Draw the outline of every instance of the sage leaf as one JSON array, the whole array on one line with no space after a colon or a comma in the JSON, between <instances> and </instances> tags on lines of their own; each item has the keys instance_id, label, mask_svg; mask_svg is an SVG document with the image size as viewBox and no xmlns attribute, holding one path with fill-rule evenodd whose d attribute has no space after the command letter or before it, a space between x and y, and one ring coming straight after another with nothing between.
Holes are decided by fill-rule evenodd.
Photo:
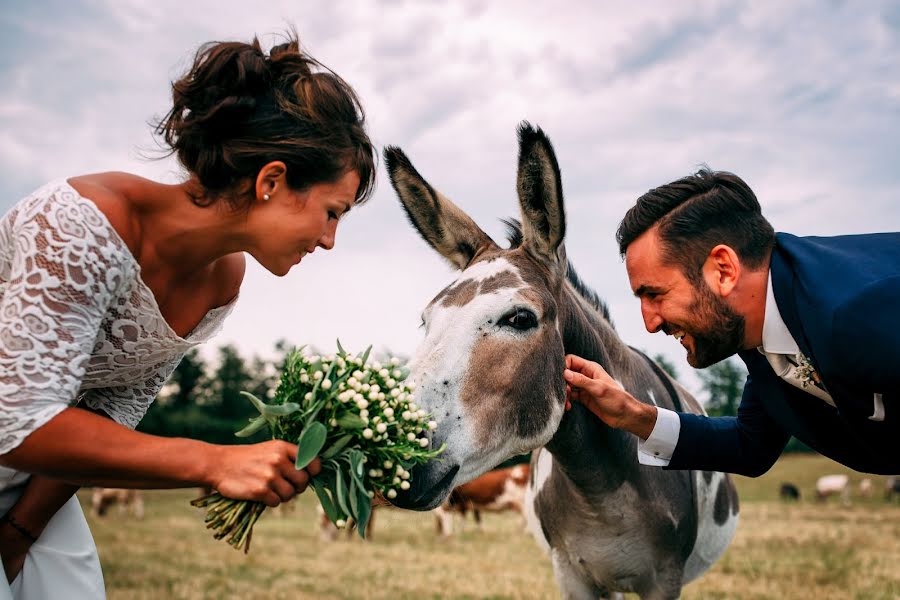
<instances>
[{"instance_id":1,"label":"sage leaf","mask_svg":"<svg viewBox=\"0 0 900 600\"><path fill-rule=\"evenodd\" d=\"M350 413L348 413L337 419L338 427L345 429L363 429L367 424L357 415Z\"/></svg>"},{"instance_id":2,"label":"sage leaf","mask_svg":"<svg viewBox=\"0 0 900 600\"><path fill-rule=\"evenodd\" d=\"M323 452L320 456L324 461L337 455L351 440L353 438L353 434L345 434L332 444L333 445Z\"/></svg>"},{"instance_id":3,"label":"sage leaf","mask_svg":"<svg viewBox=\"0 0 900 600\"><path fill-rule=\"evenodd\" d=\"M318 455L324 445L327 435L327 429L321 422L314 422L303 430L298 441L298 447L295 465L296 469L303 469Z\"/></svg>"},{"instance_id":4,"label":"sage leaf","mask_svg":"<svg viewBox=\"0 0 900 600\"><path fill-rule=\"evenodd\" d=\"M347 488L340 470L336 470L335 487L337 503L340 508L344 513L349 515L350 511L346 500L347 494Z\"/></svg>"},{"instance_id":5,"label":"sage leaf","mask_svg":"<svg viewBox=\"0 0 900 600\"><path fill-rule=\"evenodd\" d=\"M371 506L372 500L368 495L364 488L359 487L357 488L358 498L357 530L361 538L365 539L366 530L372 511Z\"/></svg>"},{"instance_id":6,"label":"sage leaf","mask_svg":"<svg viewBox=\"0 0 900 600\"><path fill-rule=\"evenodd\" d=\"M358 523L358 498L356 481L351 478L349 483L348 496L350 512L350 516Z\"/></svg>"},{"instance_id":7,"label":"sage leaf","mask_svg":"<svg viewBox=\"0 0 900 600\"><path fill-rule=\"evenodd\" d=\"M245 427L234 434L237 437L248 437L256 433L268 424L267 416L261 415L250 420L250 424Z\"/></svg>"},{"instance_id":8,"label":"sage leaf","mask_svg":"<svg viewBox=\"0 0 900 600\"><path fill-rule=\"evenodd\" d=\"M326 488L326 484L317 477L310 480L321 505L328 519L333 523L337 521L338 517L334 504Z\"/></svg>"},{"instance_id":9,"label":"sage leaf","mask_svg":"<svg viewBox=\"0 0 900 600\"><path fill-rule=\"evenodd\" d=\"M264 405L262 412L263 415L270 417L277 417L290 415L300 410L300 404L290 402L277 405Z\"/></svg>"},{"instance_id":10,"label":"sage leaf","mask_svg":"<svg viewBox=\"0 0 900 600\"><path fill-rule=\"evenodd\" d=\"M265 409L267 405L261 400L251 393L246 391L240 391L240 394L248 398L253 405L259 411L261 415L265 414Z\"/></svg>"}]
</instances>

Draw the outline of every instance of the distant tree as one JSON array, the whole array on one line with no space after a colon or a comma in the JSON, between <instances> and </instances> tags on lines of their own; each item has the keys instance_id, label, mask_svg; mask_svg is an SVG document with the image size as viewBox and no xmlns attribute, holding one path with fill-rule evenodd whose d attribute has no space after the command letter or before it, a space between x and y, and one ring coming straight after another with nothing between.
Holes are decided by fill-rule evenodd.
<instances>
[{"instance_id":1,"label":"distant tree","mask_svg":"<svg viewBox=\"0 0 900 600\"><path fill-rule=\"evenodd\" d=\"M170 377L169 383L172 387L171 392L163 401L176 409L182 409L196 403L198 396L202 396L203 389L208 383L205 372L206 365L195 347L187 352Z\"/></svg>"},{"instance_id":2,"label":"distant tree","mask_svg":"<svg viewBox=\"0 0 900 600\"><path fill-rule=\"evenodd\" d=\"M657 354L653 356L653 360L667 373L674 379L678 377L676 369L673 363L661 353L657 353Z\"/></svg>"},{"instance_id":3,"label":"distant tree","mask_svg":"<svg viewBox=\"0 0 900 600\"><path fill-rule=\"evenodd\" d=\"M698 375L702 382L702 388L708 393L709 397L705 405L707 412L710 416L736 416L738 407L746 380L747 372L743 365L734 359L728 358L709 367L698 371Z\"/></svg>"},{"instance_id":4,"label":"distant tree","mask_svg":"<svg viewBox=\"0 0 900 600\"><path fill-rule=\"evenodd\" d=\"M280 369L270 362L265 360L258 356L254 356L251 363L250 374L250 379L247 390L258 398L265 400L272 397L279 381L280 377ZM283 359L279 359L279 365L283 363Z\"/></svg>"},{"instance_id":5,"label":"distant tree","mask_svg":"<svg viewBox=\"0 0 900 600\"><path fill-rule=\"evenodd\" d=\"M212 404L216 406L218 415L223 418L230 419L235 417L252 416L255 410L247 399L240 394L241 391L248 391L253 378L247 368L244 360L234 346L229 344L219 348L219 363L213 375L212 380L210 399Z\"/></svg>"}]
</instances>

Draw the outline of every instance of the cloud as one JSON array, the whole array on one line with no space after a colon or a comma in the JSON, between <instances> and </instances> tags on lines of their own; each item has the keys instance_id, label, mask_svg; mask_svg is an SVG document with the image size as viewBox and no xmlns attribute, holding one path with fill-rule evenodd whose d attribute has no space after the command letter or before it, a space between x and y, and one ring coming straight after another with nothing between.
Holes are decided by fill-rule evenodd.
<instances>
[{"instance_id":1,"label":"cloud","mask_svg":"<svg viewBox=\"0 0 900 600\"><path fill-rule=\"evenodd\" d=\"M169 108L169 82L185 69L199 43L215 39L246 39L258 33L267 45L293 23L308 50L350 82L363 98L375 142L402 146L425 177L471 214L492 237L503 238L499 217L515 216L516 124L525 118L543 127L553 140L562 169L569 222L567 248L582 277L608 301L619 331L630 344L668 355L686 375L689 370L676 343L645 332L612 237L620 219L640 193L689 173L701 163L738 173L751 183L777 230L823 235L900 229L900 175L895 162L900 153L900 35L900 13L893 2L817 3L658 2L623 5L480 2L445 3L342 0L302 3L284 1L253 7L242 3L98 0L73 3L32 1L0 17L5 62L0 65L0 208L4 209L48 179L104 170L123 170L172 183L182 175L174 160L149 161L141 157L157 147L148 122ZM332 255L317 254L282 280L250 267L239 306L218 338L250 352L268 352L280 336L328 348L338 336L351 347L373 343L411 354L419 338L418 312L454 275L409 226L382 171L375 197L343 223ZM696 377L684 375L696 390Z\"/></svg>"}]
</instances>

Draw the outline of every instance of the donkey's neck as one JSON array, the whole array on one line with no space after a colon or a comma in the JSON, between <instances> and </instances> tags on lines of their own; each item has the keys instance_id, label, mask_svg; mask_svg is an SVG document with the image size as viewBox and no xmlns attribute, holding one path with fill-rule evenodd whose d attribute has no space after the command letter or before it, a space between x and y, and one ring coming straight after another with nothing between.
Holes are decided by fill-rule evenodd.
<instances>
[{"instance_id":1,"label":"donkey's neck","mask_svg":"<svg viewBox=\"0 0 900 600\"><path fill-rule=\"evenodd\" d=\"M546 446L568 477L581 487L617 487L632 467L636 450L636 441L630 433L608 427L598 418L581 405L575 405L564 416L554 436ZM574 354L598 363L615 379L626 379L630 377L631 354L629 348L619 337L611 325L601 314L570 287L565 286L559 314L565 354Z\"/></svg>"}]
</instances>

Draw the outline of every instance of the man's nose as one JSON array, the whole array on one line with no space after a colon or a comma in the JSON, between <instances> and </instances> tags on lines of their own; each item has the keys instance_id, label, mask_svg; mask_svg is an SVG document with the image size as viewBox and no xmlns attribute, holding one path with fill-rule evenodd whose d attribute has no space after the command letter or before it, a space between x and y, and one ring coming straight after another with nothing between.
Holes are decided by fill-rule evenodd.
<instances>
[{"instance_id":1,"label":"man's nose","mask_svg":"<svg viewBox=\"0 0 900 600\"><path fill-rule=\"evenodd\" d=\"M650 304L647 300L641 299L641 307L642 315L647 331L651 333L655 333L660 330L664 322L664 320Z\"/></svg>"}]
</instances>

